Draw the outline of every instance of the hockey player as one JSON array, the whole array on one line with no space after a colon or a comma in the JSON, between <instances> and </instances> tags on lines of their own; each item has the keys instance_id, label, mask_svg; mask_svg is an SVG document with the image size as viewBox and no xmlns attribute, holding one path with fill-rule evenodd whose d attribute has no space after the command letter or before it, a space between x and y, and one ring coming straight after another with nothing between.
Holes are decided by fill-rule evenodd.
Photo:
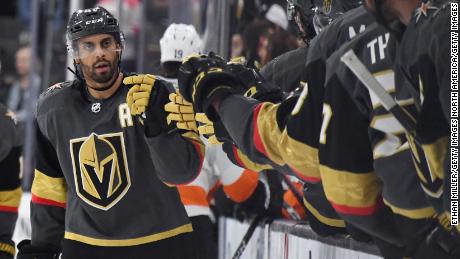
<instances>
[{"instance_id":1,"label":"hockey player","mask_svg":"<svg viewBox=\"0 0 460 259\"><path fill-rule=\"evenodd\" d=\"M226 74L225 67L224 65L222 70L223 78L219 78L219 69L210 69L210 77L206 79L205 70L201 70L200 78L196 81L193 87L195 96L195 103L197 102L204 101L199 105L203 104L205 108L207 104L208 105L212 105L217 108L218 114L223 121L227 129L234 140L244 148L245 144L251 143L251 140L247 138L253 136L254 138L255 147L253 146L247 149L251 157L257 159L254 153L257 155L257 151L259 151L259 156L262 155L262 158L259 158L262 163L266 162L262 159L266 159L268 152L273 152L276 156L276 154L280 155L281 161L286 162L292 162L295 160L287 160L290 159L286 156L290 153L283 149L281 149L286 147L276 145L281 143L285 145L290 145L283 136L280 141L272 138L277 135L277 130L271 131L270 134L264 135L256 134L259 132L253 132L262 128L257 124L261 121L258 119L254 119L250 118L251 115L242 118L240 115L246 113L242 110L246 110L250 107L257 107L258 103L260 105L258 107L262 106L258 112L257 108L254 116L260 116L260 113L273 114L272 120L267 119L266 122L270 123L276 120L285 119L279 116L279 113L275 109L266 111L262 109L265 105L269 108L269 104L264 103L260 104L255 101L249 101L246 103L245 98L242 98L237 95L232 95L233 93L237 93L242 90L240 89L237 83L234 84L232 89L225 89L228 82L232 82L231 75ZM206 103L206 101L209 101L209 97L202 99L196 97L199 96L204 96L200 92L200 84L204 87L208 81L211 85L211 81L206 80L215 80L217 88L215 88L214 92L212 97L216 97L218 99L224 99L224 107L222 107L222 102L220 102L220 106L218 106L218 102L210 103ZM381 229L379 230L380 227L376 225L371 226L373 229L371 233L376 236L385 240L382 241L389 243L393 243L393 246L399 242L400 240L397 233L390 233L384 234L388 230ZM429 213L432 213L429 208L421 210L424 212L418 215L423 217L427 217ZM241 125L247 125L246 123L250 124L255 123L249 127L247 132L245 128L241 133ZM219 66L217 62L213 64L213 63L208 60L205 64L209 67L215 65ZM292 116L288 120L287 128L289 134L289 122L294 120ZM257 149L257 143L258 144L265 149ZM356 33L356 31L348 30L349 34ZM326 51L317 51L316 53L329 53ZM266 145L267 142L271 143L275 142L275 145ZM326 46L325 50L335 50L332 48L327 48ZM332 27L332 24L329 28L325 29L324 33ZM305 134L305 127L300 129L304 131L302 134ZM420 206L423 202L417 205L409 205L412 206ZM392 220L391 216L383 218L386 218ZM237 116L232 116L232 114L238 114L238 119ZM267 125L266 126L267 130L268 129L272 128ZM326 43L330 43L332 41L323 41ZM313 100L320 100L322 99L313 98ZM243 107L244 103L249 106ZM238 136L241 138L239 139L233 137ZM392 231L391 229L390 232L395 231L395 226ZM322 35L328 35L326 34L320 34L318 38ZM280 132L284 128L279 128ZM396 197L391 195L386 197ZM418 208L423 208L426 204ZM309 96L311 92L309 90L308 94ZM296 154L301 154L301 152L297 152ZM309 120L304 120L304 123ZM236 125L239 125L237 130ZM371 17L367 19L372 20ZM305 154L309 152L304 151ZM420 193L416 194L420 196ZM393 199L391 202L395 202ZM397 204L401 206L403 204ZM195 67L200 67L199 65ZM284 151L279 152L280 150ZM391 186L391 183L388 185ZM250 130L254 129L254 131ZM290 150L294 150L293 148ZM322 108L322 101L321 106ZM211 113L212 115L212 108Z\"/></svg>"},{"instance_id":2,"label":"hockey player","mask_svg":"<svg viewBox=\"0 0 460 259\"><path fill-rule=\"evenodd\" d=\"M296 49L283 54L275 58L261 68L260 73L264 78L266 80L280 87L285 92L291 92L300 87L300 83L302 80L302 74L305 69L305 63L307 59L308 46L316 34L313 26L314 6L312 2L308 0L287 0L287 8L288 18L290 22L295 24L300 37L304 41L304 45Z\"/></svg>"},{"instance_id":3,"label":"hockey player","mask_svg":"<svg viewBox=\"0 0 460 259\"><path fill-rule=\"evenodd\" d=\"M7 110L5 106L0 103L0 131L3 135L0 139L0 259L10 259L14 258L15 252L14 242L12 241L12 237L15 225L18 215L18 209L22 193L20 182L20 169L19 160L21 153L20 140L20 135L17 127L14 121L13 114Z\"/></svg>"},{"instance_id":4,"label":"hockey player","mask_svg":"<svg viewBox=\"0 0 460 259\"><path fill-rule=\"evenodd\" d=\"M404 133L404 129L389 112L384 109L381 103L374 93L368 91L340 60L343 54L349 49L353 49L373 75L389 92L394 94L394 73L392 69L391 58L395 48L395 40L385 28L374 23L353 40L345 44L328 59L324 106L324 118L319 151L321 174L328 199L344 219L377 237L388 241L401 249L399 257L406 256L413 258L451 258L439 246L436 242L429 242L431 234L436 225L434 208L429 204L421 187L416 169L410 162L411 156L409 145ZM414 103L408 92L399 91L395 98L408 110L414 110ZM397 249L393 249L393 254L388 255L388 249L381 252L387 257L397 256ZM344 125L354 125L349 128Z\"/></svg>"},{"instance_id":5,"label":"hockey player","mask_svg":"<svg viewBox=\"0 0 460 259\"><path fill-rule=\"evenodd\" d=\"M443 248L451 254L459 255L460 240L459 227L450 225L450 218L451 201L449 128L450 108L450 63L445 61L451 59L450 48L451 27L450 23L452 6L450 1L443 0L435 1L374 1L370 0L365 2L380 22L394 33L399 42L394 63L394 68L396 75L396 91L410 91L418 110L412 111L412 116L416 118L415 139L421 145L422 149L418 148L416 144L411 145L415 164L424 178L421 182L427 194L431 196L434 206L437 210L440 226L433 235L433 239L444 240ZM441 179L443 183L443 188L437 184ZM428 165L424 165L424 154ZM451 238L444 238L447 233ZM450 239L455 240L449 243Z\"/></svg>"},{"instance_id":6,"label":"hockey player","mask_svg":"<svg viewBox=\"0 0 460 259\"><path fill-rule=\"evenodd\" d=\"M246 90L241 89L234 77L221 68L221 64L210 59L193 58L189 60L192 68L198 70L200 75L195 82L192 76L187 89L187 78L180 84L181 92L185 98L194 102L194 106L200 111L206 111L213 119L213 109L207 109L214 100L221 100L221 106L216 105L218 115L238 147L251 159L260 164L270 164L283 168L275 168L281 171L289 171L303 181L308 184L305 203L311 214L307 216L313 229L321 235L327 235L344 232L345 224L338 216L327 200L322 189L317 152L319 133L321 125L322 95L325 72L325 59L342 43L354 36L374 19L361 7L350 11L340 17L312 41L309 51L307 63L307 79L308 87L301 96L288 99L280 104L275 104L267 102L260 102L231 94ZM206 88L207 82L212 86L223 85L213 90L211 95L200 91ZM368 239L355 233L354 237L360 239ZM188 66L183 66L184 72L194 73L186 70ZM192 88L195 95L191 98ZM216 70L213 66L220 67Z\"/></svg>"},{"instance_id":7,"label":"hockey player","mask_svg":"<svg viewBox=\"0 0 460 259\"><path fill-rule=\"evenodd\" d=\"M198 175L202 161L202 145L197 135L168 127L163 107L168 101L169 90L164 82L152 76L127 76L120 71L120 60L124 42L116 19L102 7L75 11L69 20L67 34L68 48L74 59L77 79L54 86L40 96L37 109L37 144L35 177L32 188L31 218L32 224L32 240L20 242L18 258L56 258L62 250L62 258L195 258L189 232L192 228L176 188L171 185L190 182Z\"/></svg>"}]
</instances>

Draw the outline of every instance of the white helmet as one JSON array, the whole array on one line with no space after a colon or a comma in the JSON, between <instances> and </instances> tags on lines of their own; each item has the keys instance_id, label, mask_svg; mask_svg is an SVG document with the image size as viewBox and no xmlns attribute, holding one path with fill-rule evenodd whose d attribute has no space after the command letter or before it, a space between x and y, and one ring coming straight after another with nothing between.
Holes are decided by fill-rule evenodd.
<instances>
[{"instance_id":1,"label":"white helmet","mask_svg":"<svg viewBox=\"0 0 460 259\"><path fill-rule=\"evenodd\" d=\"M172 61L182 62L184 58L192 54L200 54L202 50L201 40L193 25L179 24L172 23L166 30L163 36L160 41L161 57L161 63Z\"/></svg>"}]
</instances>

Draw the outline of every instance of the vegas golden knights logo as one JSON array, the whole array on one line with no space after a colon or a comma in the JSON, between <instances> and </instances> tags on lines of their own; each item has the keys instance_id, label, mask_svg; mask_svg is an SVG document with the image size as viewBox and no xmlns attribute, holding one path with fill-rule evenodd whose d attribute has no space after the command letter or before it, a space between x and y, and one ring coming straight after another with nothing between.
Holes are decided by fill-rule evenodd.
<instances>
[{"instance_id":1,"label":"vegas golden knights logo","mask_svg":"<svg viewBox=\"0 0 460 259\"><path fill-rule=\"evenodd\" d=\"M131 183L127 162L123 134L118 133L99 135L93 133L88 137L70 140L70 149L72 158L77 195L90 205L103 210L108 210L123 198L130 187Z\"/></svg>"}]
</instances>

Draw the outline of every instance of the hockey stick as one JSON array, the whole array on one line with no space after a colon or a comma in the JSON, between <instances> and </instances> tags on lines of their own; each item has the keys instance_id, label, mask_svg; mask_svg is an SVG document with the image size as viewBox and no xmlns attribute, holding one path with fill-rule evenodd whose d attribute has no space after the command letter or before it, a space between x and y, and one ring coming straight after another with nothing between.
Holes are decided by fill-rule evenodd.
<instances>
[{"instance_id":1,"label":"hockey stick","mask_svg":"<svg viewBox=\"0 0 460 259\"><path fill-rule=\"evenodd\" d=\"M252 221L248 229L240 243L233 256L232 259L239 259L243 253L245 249L256 229L260 222L262 222L266 220L265 215L257 215Z\"/></svg>"},{"instance_id":2,"label":"hockey stick","mask_svg":"<svg viewBox=\"0 0 460 259\"><path fill-rule=\"evenodd\" d=\"M418 142L416 136L415 130L416 128L415 122L407 113L402 107L398 105L391 95L387 93L383 86L380 84L359 59L356 55L353 50L348 50L341 58L341 60L365 86L369 91L375 94L386 110L390 112L407 132Z\"/></svg>"}]
</instances>

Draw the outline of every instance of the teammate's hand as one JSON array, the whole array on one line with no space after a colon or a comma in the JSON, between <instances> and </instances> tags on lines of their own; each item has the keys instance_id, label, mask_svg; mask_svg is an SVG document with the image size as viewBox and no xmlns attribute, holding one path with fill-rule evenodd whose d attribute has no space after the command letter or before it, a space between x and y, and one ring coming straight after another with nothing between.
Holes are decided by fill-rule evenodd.
<instances>
[{"instance_id":1,"label":"teammate's hand","mask_svg":"<svg viewBox=\"0 0 460 259\"><path fill-rule=\"evenodd\" d=\"M238 59L233 59L227 63L226 69L234 75L238 80L245 90L244 95L260 101L267 102L265 101L277 103L280 102L284 99L284 97L280 87L271 83L266 81L259 72L258 70L248 67L247 67L245 62Z\"/></svg>"},{"instance_id":2,"label":"teammate's hand","mask_svg":"<svg viewBox=\"0 0 460 259\"><path fill-rule=\"evenodd\" d=\"M215 131L213 122L209 120L205 114L203 113L197 113L196 116L196 121L200 123L200 126L198 127L198 131L200 135L202 135L206 138L207 138L209 143L212 144L223 144L217 138L215 134Z\"/></svg>"},{"instance_id":3,"label":"teammate's hand","mask_svg":"<svg viewBox=\"0 0 460 259\"><path fill-rule=\"evenodd\" d=\"M34 246L32 245L30 240L22 240L18 245L18 250L17 259L58 259L60 255L60 251L56 248L51 246Z\"/></svg>"},{"instance_id":4,"label":"teammate's hand","mask_svg":"<svg viewBox=\"0 0 460 259\"><path fill-rule=\"evenodd\" d=\"M238 79L230 72L226 68L227 65L225 61L211 52L209 55L191 56L185 59L178 72L178 82L181 95L188 101L193 103L195 112L206 113L209 117L208 109L213 101L233 93L241 93L245 91L241 86Z\"/></svg>"},{"instance_id":5,"label":"teammate's hand","mask_svg":"<svg viewBox=\"0 0 460 259\"><path fill-rule=\"evenodd\" d=\"M141 120L145 127L145 132L147 137L154 137L163 132L169 131L169 127L166 120L167 113L165 112L164 107L168 102L168 98L170 91L162 80L157 80L155 76L146 74L129 76L123 79L123 83L130 88L127 95L127 103L130 109L131 115L143 115Z\"/></svg>"},{"instance_id":6,"label":"teammate's hand","mask_svg":"<svg viewBox=\"0 0 460 259\"><path fill-rule=\"evenodd\" d=\"M170 102L165 105L164 109L168 113L167 118L167 122L169 126L172 123L174 123L178 129L182 129L184 130L198 132L197 125L195 120L195 116L192 104L184 100L182 96L177 92L169 94L169 98Z\"/></svg>"}]
</instances>

